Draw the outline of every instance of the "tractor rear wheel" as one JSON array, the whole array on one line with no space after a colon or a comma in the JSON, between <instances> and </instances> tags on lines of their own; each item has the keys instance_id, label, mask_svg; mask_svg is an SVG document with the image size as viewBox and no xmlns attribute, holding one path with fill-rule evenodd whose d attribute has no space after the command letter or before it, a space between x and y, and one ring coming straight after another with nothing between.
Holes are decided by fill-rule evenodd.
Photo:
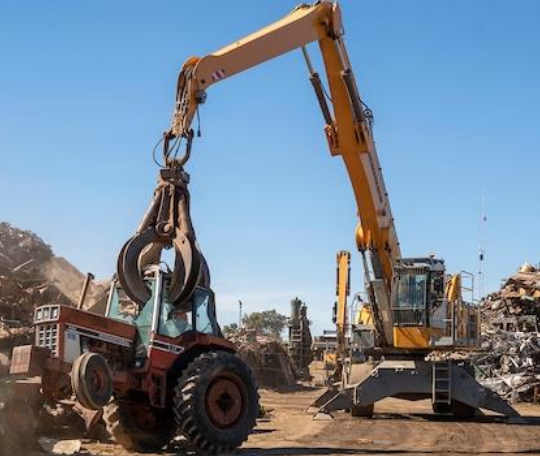
<instances>
[{"instance_id":1,"label":"tractor rear wheel","mask_svg":"<svg viewBox=\"0 0 540 456\"><path fill-rule=\"evenodd\" d=\"M176 424L172 416L165 416L163 412L153 409L148 406L131 403L127 401L114 400L104 408L104 412L103 417L108 431L112 436L116 442L123 446L127 451L143 452L156 452L162 449L165 445L169 443L176 434L177 428Z\"/></svg>"},{"instance_id":2,"label":"tractor rear wheel","mask_svg":"<svg viewBox=\"0 0 540 456\"><path fill-rule=\"evenodd\" d=\"M204 454L216 454L233 451L247 439L255 425L259 409L257 386L250 368L237 356L227 352L218 351L203 354L193 360L184 371L175 390L174 404L176 419L181 431L193 449Z\"/></svg>"}]
</instances>

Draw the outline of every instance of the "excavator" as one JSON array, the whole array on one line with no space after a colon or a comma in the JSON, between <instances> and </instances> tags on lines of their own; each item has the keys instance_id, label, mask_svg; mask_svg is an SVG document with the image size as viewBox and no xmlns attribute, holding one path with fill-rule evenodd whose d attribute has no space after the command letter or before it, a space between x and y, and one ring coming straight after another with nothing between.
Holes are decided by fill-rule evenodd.
<instances>
[{"instance_id":1,"label":"excavator","mask_svg":"<svg viewBox=\"0 0 540 456\"><path fill-rule=\"evenodd\" d=\"M314 403L321 412L328 413L338 410L350 410L356 415L372 416L375 402L390 396L413 400L431 398L435 412L471 416L483 408L514 417L518 413L497 395L476 382L471 365L454 355L457 350L466 351L478 348L478 328L477 307L465 304L461 296L461 276L447 276L444 261L432 255L408 258L402 256L390 203L373 137L373 113L362 100L345 45L343 24L339 3L328 0L320 0L311 5L300 5L284 18L211 54L190 58L184 63L178 78L175 104L171 127L162 137L164 166L160 187L169 196L165 203L153 202L149 212L154 214L152 224L147 217L134 237L128 241L119 258L119 278L126 293L133 301L142 304L148 300L150 292L144 281L144 266L157 261L161 247L173 247L176 251L175 269L170 289L172 296L181 300L207 273L205 262L186 217L174 217L169 209L176 204L174 196L185 187L184 166L190 157L194 135L192 124L201 105L207 102L208 88L251 68L294 50L301 50L307 66L309 77L324 120L324 130L331 156L340 156L345 165L355 198L359 220L355 235L356 244L363 262L365 284L376 342L370 355L373 360L372 368L358 376L353 375L354 364L342 375L338 373L338 381ZM343 334L347 286L342 283L348 274L338 270L338 323L341 347L345 342ZM329 94L310 57L307 46L314 41L318 44L324 65ZM346 357L345 349L339 348L338 354L342 362ZM180 159L176 158L182 143L186 148ZM343 369L346 363L340 362L338 368Z\"/></svg>"},{"instance_id":2,"label":"excavator","mask_svg":"<svg viewBox=\"0 0 540 456\"><path fill-rule=\"evenodd\" d=\"M15 392L0 414L0 451L6 448L5 439L17 437L17 442L31 441L32 432L21 434L34 407L75 397L90 425L103 414L109 431L127 450L156 451L181 433L194 450L207 454L231 452L246 440L254 425L258 409L258 397L251 371L234 353L236 348L223 337L216 319L214 294L211 289L209 268L198 243L190 215L189 175L184 168L191 158L194 135L192 124L211 86L295 49L301 50L307 65L309 77L324 119L324 131L331 155L342 158L351 182L360 222L354 236L364 264L366 289L376 335L371 364L363 375L354 376L357 364L346 362L347 350L339 351L342 371L333 385L315 403L322 414L346 409L355 415L372 415L374 402L390 396L414 400L431 397L436 413L476 412L480 407L513 417L518 413L501 398L475 381L470 365L452 356L457 349L476 348L478 322L470 308L462 303L460 276L446 277L444 262L434 257L402 258L389 200L373 138L373 114L362 101L347 52L339 3L321 0L311 5L300 5L282 19L209 55L187 59L179 74L172 124L162 137L162 165L152 201L137 230L121 250L105 316L52 303L35 310L35 344L14 348L8 386ZM349 273L347 256L343 254L339 274L337 319L344 332ZM316 41L322 54L329 94L312 63L306 46ZM162 267L162 253L169 248L175 252L174 268ZM20 420L10 418L9 410L17 412ZM339 343L347 343L342 333Z\"/></svg>"}]
</instances>

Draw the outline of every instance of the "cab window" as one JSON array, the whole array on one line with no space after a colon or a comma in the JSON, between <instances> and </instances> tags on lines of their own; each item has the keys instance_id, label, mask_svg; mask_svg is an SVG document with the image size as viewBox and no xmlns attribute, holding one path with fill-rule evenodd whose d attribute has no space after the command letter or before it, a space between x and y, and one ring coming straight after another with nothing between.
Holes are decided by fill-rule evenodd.
<instances>
[{"instance_id":1,"label":"cab window","mask_svg":"<svg viewBox=\"0 0 540 456\"><path fill-rule=\"evenodd\" d=\"M143 354L148 346L152 323L156 282L155 280L149 280L147 283L151 290L151 296L148 302L141 308L129 299L121 287L115 287L111 299L110 307L108 315L111 318L135 325L138 329L137 333L136 350L137 353Z\"/></svg>"},{"instance_id":2,"label":"cab window","mask_svg":"<svg viewBox=\"0 0 540 456\"><path fill-rule=\"evenodd\" d=\"M209 290L198 288L194 294L194 302L196 309L196 328L198 332L209 334L218 334L219 330L216 322L213 295Z\"/></svg>"},{"instance_id":3,"label":"cab window","mask_svg":"<svg viewBox=\"0 0 540 456\"><path fill-rule=\"evenodd\" d=\"M176 308L164 298L162 305L159 321L159 327L158 332L166 337L175 338L193 329L192 314L191 310L187 311L184 309L180 309Z\"/></svg>"}]
</instances>

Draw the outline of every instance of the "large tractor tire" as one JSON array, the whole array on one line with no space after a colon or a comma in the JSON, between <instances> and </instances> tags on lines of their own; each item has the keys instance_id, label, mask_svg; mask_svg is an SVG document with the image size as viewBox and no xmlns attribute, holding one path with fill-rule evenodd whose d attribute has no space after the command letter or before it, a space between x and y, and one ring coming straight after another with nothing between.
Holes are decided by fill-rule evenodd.
<instances>
[{"instance_id":1,"label":"large tractor tire","mask_svg":"<svg viewBox=\"0 0 540 456\"><path fill-rule=\"evenodd\" d=\"M187 366L178 382L175 392L174 403L176 419L181 431L188 441L192 449L203 454L216 454L234 451L246 440L254 428L259 409L259 399L256 382L251 370L240 358L230 353L219 351L201 354Z\"/></svg>"},{"instance_id":2,"label":"large tractor tire","mask_svg":"<svg viewBox=\"0 0 540 456\"><path fill-rule=\"evenodd\" d=\"M132 403L126 401L114 400L104 408L103 417L108 431L116 442L123 446L126 450L143 453L148 452L157 452L170 442L177 432L177 427L173 417L159 410L152 409L151 407Z\"/></svg>"}]
</instances>

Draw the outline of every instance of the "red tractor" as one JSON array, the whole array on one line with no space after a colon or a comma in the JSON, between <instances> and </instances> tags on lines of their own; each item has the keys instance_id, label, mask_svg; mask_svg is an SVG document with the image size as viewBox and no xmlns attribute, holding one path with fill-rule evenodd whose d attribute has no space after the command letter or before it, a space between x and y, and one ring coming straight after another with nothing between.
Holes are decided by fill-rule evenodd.
<instances>
[{"instance_id":1,"label":"red tractor","mask_svg":"<svg viewBox=\"0 0 540 456\"><path fill-rule=\"evenodd\" d=\"M119 444L132 451L158 451L177 436L184 436L191 448L204 453L213 454L232 451L245 441L255 425L259 407L256 383L249 367L235 355L235 347L223 337L216 319L214 295L210 289L198 285L189 300L181 306L171 304L167 299L172 275L153 265L144 274L145 285L151 290L151 299L142 307L128 298L117 280L113 281L105 316L95 314L60 305L49 305L38 308L35 313L35 342L33 346L22 346L14 349L11 368L11 387L23 394L11 394L16 404L10 407L22 411L25 406L29 411L39 403L56 403L74 396L80 405L86 409L102 411L107 430ZM23 399L31 391L38 392L40 400L29 402Z\"/></svg>"}]
</instances>

